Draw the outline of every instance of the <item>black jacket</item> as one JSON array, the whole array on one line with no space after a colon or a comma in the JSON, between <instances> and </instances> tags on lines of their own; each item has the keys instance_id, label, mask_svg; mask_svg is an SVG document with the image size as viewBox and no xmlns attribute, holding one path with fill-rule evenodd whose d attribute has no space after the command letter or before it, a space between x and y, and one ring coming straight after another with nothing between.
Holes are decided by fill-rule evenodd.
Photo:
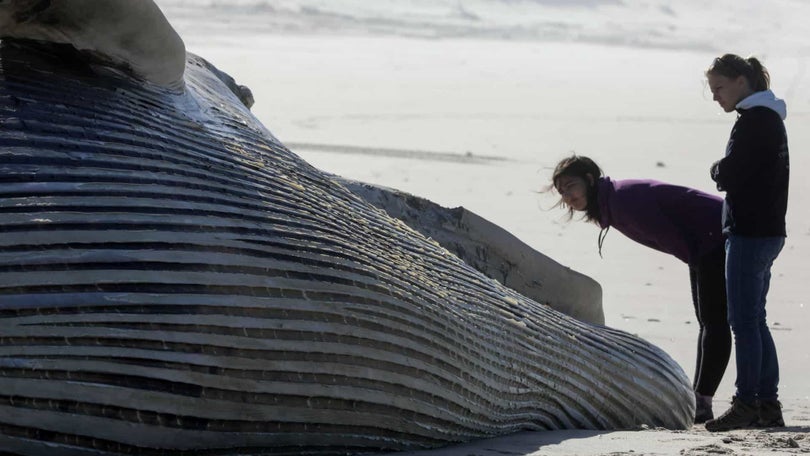
<instances>
[{"instance_id":1,"label":"black jacket","mask_svg":"<svg viewBox=\"0 0 810 456\"><path fill-rule=\"evenodd\" d=\"M788 198L789 164L787 137L782 114L762 105L738 110L739 115L731 133L726 152L726 157L714 164L711 173L718 189L727 192L723 207L723 233L757 237L786 236L785 219Z\"/></svg>"}]
</instances>

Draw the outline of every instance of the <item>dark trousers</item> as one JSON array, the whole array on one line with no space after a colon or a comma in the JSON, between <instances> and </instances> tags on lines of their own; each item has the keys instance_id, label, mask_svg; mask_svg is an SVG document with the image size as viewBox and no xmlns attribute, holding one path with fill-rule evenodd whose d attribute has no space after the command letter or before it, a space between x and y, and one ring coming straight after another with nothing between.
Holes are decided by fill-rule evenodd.
<instances>
[{"instance_id":1,"label":"dark trousers","mask_svg":"<svg viewBox=\"0 0 810 456\"><path fill-rule=\"evenodd\" d=\"M693 385L695 391L701 395L714 396L724 374L730 357L732 342L731 330L727 318L727 302L725 272L725 249L721 247L705 255L689 268L693 303L699 327L696 366Z\"/></svg>"}]
</instances>

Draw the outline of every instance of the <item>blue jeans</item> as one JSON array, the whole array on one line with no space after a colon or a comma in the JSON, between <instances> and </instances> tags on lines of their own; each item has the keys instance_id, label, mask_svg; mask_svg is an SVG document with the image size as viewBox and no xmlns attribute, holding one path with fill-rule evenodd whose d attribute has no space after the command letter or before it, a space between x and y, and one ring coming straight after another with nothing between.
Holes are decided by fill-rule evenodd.
<instances>
[{"instance_id":1,"label":"blue jeans","mask_svg":"<svg viewBox=\"0 0 810 456\"><path fill-rule=\"evenodd\" d=\"M784 246L785 237L750 237L730 235L726 241L726 280L728 303L728 319L734 334L737 367L736 396L746 403L752 403L757 399L776 399L779 379L779 370L776 349L766 322L766 298L769 288L772 264Z\"/></svg>"}]
</instances>

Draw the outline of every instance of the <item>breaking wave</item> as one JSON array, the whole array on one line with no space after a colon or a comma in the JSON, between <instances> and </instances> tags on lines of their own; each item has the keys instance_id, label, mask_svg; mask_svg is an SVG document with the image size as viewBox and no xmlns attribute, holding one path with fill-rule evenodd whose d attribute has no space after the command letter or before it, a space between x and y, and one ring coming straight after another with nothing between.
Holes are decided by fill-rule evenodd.
<instances>
[{"instance_id":1,"label":"breaking wave","mask_svg":"<svg viewBox=\"0 0 810 456\"><path fill-rule=\"evenodd\" d=\"M788 44L773 23L764 22L756 29L739 23L739 14L752 18L769 16L781 27L794 25L795 18L810 15L810 4L782 0L742 6L735 0L720 0L709 3L701 0L561 0L207 0L156 0L183 37L229 36L252 33L319 34L404 36L432 39L449 38L581 42L645 47L702 50L711 51L748 46L755 51L762 41L778 39L780 47Z\"/></svg>"}]
</instances>

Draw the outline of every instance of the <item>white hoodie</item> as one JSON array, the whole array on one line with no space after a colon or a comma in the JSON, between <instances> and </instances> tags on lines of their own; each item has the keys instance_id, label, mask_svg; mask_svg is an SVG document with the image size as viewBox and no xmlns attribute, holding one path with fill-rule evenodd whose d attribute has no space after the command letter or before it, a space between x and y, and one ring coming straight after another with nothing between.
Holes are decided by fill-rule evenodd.
<instances>
[{"instance_id":1,"label":"white hoodie","mask_svg":"<svg viewBox=\"0 0 810 456\"><path fill-rule=\"evenodd\" d=\"M786 103L781 99L777 98L771 90L762 91L756 92L740 101L735 107L737 109L749 109L758 106L766 107L774 111L779 114L782 120L785 120L787 114L786 109Z\"/></svg>"}]
</instances>

